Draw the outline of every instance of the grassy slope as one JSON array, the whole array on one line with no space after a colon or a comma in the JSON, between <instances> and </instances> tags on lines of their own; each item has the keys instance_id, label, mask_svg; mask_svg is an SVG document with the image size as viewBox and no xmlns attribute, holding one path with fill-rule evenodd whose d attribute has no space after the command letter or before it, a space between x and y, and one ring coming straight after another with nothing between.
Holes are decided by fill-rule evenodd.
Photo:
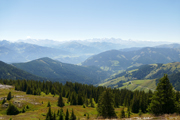
<instances>
[{"instance_id":1,"label":"grassy slope","mask_svg":"<svg viewBox=\"0 0 180 120\"><path fill-rule=\"evenodd\" d=\"M135 80L133 81L124 83L123 85L125 86L119 88L121 89L126 88L132 90L145 90L143 91L148 92L150 90L154 91L156 87L156 81L154 80Z\"/></svg>"},{"instance_id":2,"label":"grassy slope","mask_svg":"<svg viewBox=\"0 0 180 120\"><path fill-rule=\"evenodd\" d=\"M2 108L4 107L0 106L0 118L7 120L8 120L11 118L13 118L13 120L40 120L38 119L44 120L48 111L48 107L47 106L49 100L51 104L51 108L54 113L54 111L56 112L61 109L57 105L58 97L57 95L53 97L53 95L49 94L50 95L45 95L43 92L41 96L28 95L24 92L19 91L15 91L14 88L10 88L12 89L0 89L0 98L2 97L6 97L10 90L12 94L12 96L20 96L12 99L11 98L11 102L12 102L16 101L21 103L23 106L18 108L20 109L18 110L22 110L23 107L24 106L28 105L30 107L25 113L21 113L17 115L6 115L6 109L8 108ZM69 105L67 102L67 98L63 98L65 105L63 108L64 115L67 109L69 110L71 116L71 112L73 108L75 114L77 118L84 119L86 119L86 115L85 117L84 114L88 113L90 117L90 120L93 119L95 119L97 116L97 112L96 108L94 108L88 107L84 108L80 105ZM119 115L122 108L122 107L115 109L117 115ZM2 101L1 99L0 104ZM97 106L97 104L94 105ZM42 103L43 101L43 105ZM136 116L135 114L134 116ZM58 120L58 117L57 118Z\"/></svg>"},{"instance_id":3,"label":"grassy slope","mask_svg":"<svg viewBox=\"0 0 180 120\"><path fill-rule=\"evenodd\" d=\"M11 99L11 102L15 101L19 101L24 106L28 105L30 108L29 110L24 113L21 113L17 115L13 116L7 115L5 114L6 110L6 108L4 108L0 107L0 117L4 118L2 119L6 119L8 120L11 116L13 119L14 120L37 120L39 119L44 120L46 114L48 110L47 104L49 100L51 104L51 108L53 112L56 111L56 112L61 109L57 105L58 97L57 95L53 97L54 96L50 94L48 95L43 94L40 96L28 95L27 96L25 92L17 91L14 90L14 88L10 90L6 89L1 89L0 94L0 98L2 97L6 97L9 91L11 91L13 96L14 95L17 96L17 95L21 97ZM89 113L90 117L95 118L97 114L96 108L86 107L88 108L83 108L83 107L78 105L76 106L69 106L71 105L67 104L67 100L68 99L64 98L63 99L66 104L63 108L64 115L66 111L67 108L71 114L72 109L72 107L74 111L77 118L83 118L85 113ZM24 107L20 107L19 110L20 110ZM42 103L43 101L43 105Z\"/></svg>"},{"instance_id":4,"label":"grassy slope","mask_svg":"<svg viewBox=\"0 0 180 120\"><path fill-rule=\"evenodd\" d=\"M125 88L132 90L143 90L148 91L150 88L153 92L155 90L156 86L156 80L159 78L163 77L164 74L166 74L170 75L175 73L180 72L180 62L173 62L175 63L161 64L155 64L145 65L138 68L140 69L137 69L126 71L116 75L115 76L114 78L107 79L102 83L98 85L103 86L104 86L120 88L120 89ZM119 82L122 82L123 84L123 86L118 86ZM174 82L173 84L175 84ZM129 82L130 81L132 82Z\"/></svg>"},{"instance_id":5,"label":"grassy slope","mask_svg":"<svg viewBox=\"0 0 180 120\"><path fill-rule=\"evenodd\" d=\"M10 90L13 96L20 96L12 99L11 98L11 102L16 101L20 101L23 106L18 108L20 111L24 106L28 105L29 107L29 108L25 113L21 113L17 115L6 115L6 108L2 108L4 107L0 106L0 119L7 120L8 120L11 118L14 120L44 120L46 116L46 114L48 110L47 104L49 100L51 103L51 108L52 112L56 112L61 108L57 106L58 95L57 97L57 95L53 97L53 95L49 94L50 95L45 95L43 92L41 96L28 95L27 96L25 92L17 91L15 91L14 88L10 88L12 89L0 89L0 98L2 97L6 97ZM81 120L83 120L87 119L85 115L84 117L84 114L88 113L90 117L90 120L96 119L97 117L97 112L96 108L87 107L85 108L79 105L71 105L67 104L67 99L65 98L63 98L65 105L63 108L63 111L64 115L67 109L68 109L71 116L71 113L72 109L73 109L76 116L78 118ZM171 115L166 115L158 117L157 116L153 116L147 113L148 114L143 114L141 118L153 117L154 119L167 118L167 119L172 118L177 119L180 117ZM115 108L115 111L118 118L119 120L120 112L122 110L122 106L119 108ZM138 118L138 114L131 113L131 119L136 119ZM137 84L141 84L143 82L139 81L136 81ZM127 111L127 108L125 108L125 111ZM97 106L97 104L94 105ZM0 103L2 102L1 100ZM43 100L43 105L42 103ZM57 118L58 120L58 117Z\"/></svg>"}]
</instances>

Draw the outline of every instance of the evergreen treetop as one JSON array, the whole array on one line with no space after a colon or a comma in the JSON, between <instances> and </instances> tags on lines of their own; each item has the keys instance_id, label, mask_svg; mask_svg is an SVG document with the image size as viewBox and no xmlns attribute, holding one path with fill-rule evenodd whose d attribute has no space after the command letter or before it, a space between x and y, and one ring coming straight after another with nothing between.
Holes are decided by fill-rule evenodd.
<instances>
[{"instance_id":1,"label":"evergreen treetop","mask_svg":"<svg viewBox=\"0 0 180 120\"><path fill-rule=\"evenodd\" d=\"M103 116L105 118L111 118L116 117L116 116L114 108L114 98L113 94L112 94L110 89L108 89L102 93L99 99L97 108L98 114L99 116Z\"/></svg>"},{"instance_id":2,"label":"evergreen treetop","mask_svg":"<svg viewBox=\"0 0 180 120\"><path fill-rule=\"evenodd\" d=\"M10 91L7 96L7 100L10 100L12 98L11 93Z\"/></svg>"},{"instance_id":3,"label":"evergreen treetop","mask_svg":"<svg viewBox=\"0 0 180 120\"><path fill-rule=\"evenodd\" d=\"M73 108L72 111L71 115L70 120L76 120L76 117L74 113Z\"/></svg>"},{"instance_id":4,"label":"evergreen treetop","mask_svg":"<svg viewBox=\"0 0 180 120\"><path fill-rule=\"evenodd\" d=\"M174 113L176 108L175 107L175 94L173 90L173 87L168 78L167 74L165 75L160 79L155 92L152 98L152 100L149 106L148 107L148 111L156 115L163 114L165 114Z\"/></svg>"},{"instance_id":5,"label":"evergreen treetop","mask_svg":"<svg viewBox=\"0 0 180 120\"><path fill-rule=\"evenodd\" d=\"M17 107L15 106L10 102L6 112L7 112L7 115L15 115L19 114L19 111Z\"/></svg>"},{"instance_id":6,"label":"evergreen treetop","mask_svg":"<svg viewBox=\"0 0 180 120\"><path fill-rule=\"evenodd\" d=\"M63 107L64 105L63 99L61 94L60 93L58 100L58 105L59 107Z\"/></svg>"},{"instance_id":7,"label":"evergreen treetop","mask_svg":"<svg viewBox=\"0 0 180 120\"><path fill-rule=\"evenodd\" d=\"M65 120L69 120L69 113L68 108L66 112Z\"/></svg>"}]
</instances>

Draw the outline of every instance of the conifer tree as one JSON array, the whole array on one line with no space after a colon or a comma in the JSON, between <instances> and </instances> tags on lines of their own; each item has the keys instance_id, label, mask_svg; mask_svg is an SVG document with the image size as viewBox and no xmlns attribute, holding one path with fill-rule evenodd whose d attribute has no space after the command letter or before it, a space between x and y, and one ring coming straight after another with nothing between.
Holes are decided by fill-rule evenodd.
<instances>
[{"instance_id":1,"label":"conifer tree","mask_svg":"<svg viewBox=\"0 0 180 120\"><path fill-rule=\"evenodd\" d=\"M94 107L94 105L93 100L91 95L90 100L90 106L93 107Z\"/></svg>"},{"instance_id":2,"label":"conifer tree","mask_svg":"<svg viewBox=\"0 0 180 120\"><path fill-rule=\"evenodd\" d=\"M178 102L176 102L176 113L179 114L180 114L180 101Z\"/></svg>"},{"instance_id":3,"label":"conifer tree","mask_svg":"<svg viewBox=\"0 0 180 120\"><path fill-rule=\"evenodd\" d=\"M65 120L69 120L69 115L68 108L66 112Z\"/></svg>"},{"instance_id":4,"label":"conifer tree","mask_svg":"<svg viewBox=\"0 0 180 120\"><path fill-rule=\"evenodd\" d=\"M114 97L110 90L111 89L107 89L107 90L103 92L99 98L97 109L98 113L99 116L103 116L105 118L111 118L116 117L116 116L114 108Z\"/></svg>"},{"instance_id":5,"label":"conifer tree","mask_svg":"<svg viewBox=\"0 0 180 120\"><path fill-rule=\"evenodd\" d=\"M26 109L29 109L29 106L27 104Z\"/></svg>"},{"instance_id":6,"label":"conifer tree","mask_svg":"<svg viewBox=\"0 0 180 120\"><path fill-rule=\"evenodd\" d=\"M12 98L11 93L10 91L7 96L7 100L10 100Z\"/></svg>"},{"instance_id":7,"label":"conifer tree","mask_svg":"<svg viewBox=\"0 0 180 120\"><path fill-rule=\"evenodd\" d=\"M138 114L140 118L142 115L142 110L140 109Z\"/></svg>"},{"instance_id":8,"label":"conifer tree","mask_svg":"<svg viewBox=\"0 0 180 120\"><path fill-rule=\"evenodd\" d=\"M124 107L121 111L120 118L125 118L125 114Z\"/></svg>"},{"instance_id":9,"label":"conifer tree","mask_svg":"<svg viewBox=\"0 0 180 120\"><path fill-rule=\"evenodd\" d=\"M47 107L51 107L51 105L49 101L48 102Z\"/></svg>"},{"instance_id":10,"label":"conifer tree","mask_svg":"<svg viewBox=\"0 0 180 120\"><path fill-rule=\"evenodd\" d=\"M60 110L58 110L57 113L58 117L60 114Z\"/></svg>"},{"instance_id":11,"label":"conifer tree","mask_svg":"<svg viewBox=\"0 0 180 120\"><path fill-rule=\"evenodd\" d=\"M46 120L53 120L52 112L51 111L51 107L49 107L46 117Z\"/></svg>"},{"instance_id":12,"label":"conifer tree","mask_svg":"<svg viewBox=\"0 0 180 120\"><path fill-rule=\"evenodd\" d=\"M155 92L152 98L152 100L148 108L148 111L156 115L163 114L167 114L176 112L175 111L175 95L173 89L173 87L169 80L167 75L163 75L165 76L160 79Z\"/></svg>"},{"instance_id":13,"label":"conifer tree","mask_svg":"<svg viewBox=\"0 0 180 120\"><path fill-rule=\"evenodd\" d=\"M140 108L139 103L139 98L138 97L134 95L132 101L131 105L131 109L133 113L138 113L139 111L139 106Z\"/></svg>"},{"instance_id":14,"label":"conifer tree","mask_svg":"<svg viewBox=\"0 0 180 120\"><path fill-rule=\"evenodd\" d=\"M19 112L18 108L15 106L10 102L8 107L7 110L7 115L17 115Z\"/></svg>"},{"instance_id":15,"label":"conifer tree","mask_svg":"<svg viewBox=\"0 0 180 120\"><path fill-rule=\"evenodd\" d=\"M62 97L65 97L66 93L64 88L62 91Z\"/></svg>"},{"instance_id":16,"label":"conifer tree","mask_svg":"<svg viewBox=\"0 0 180 120\"><path fill-rule=\"evenodd\" d=\"M116 91L115 96L115 100L114 98L115 103L115 107L118 108L119 106L119 99L120 97L118 93Z\"/></svg>"},{"instance_id":17,"label":"conifer tree","mask_svg":"<svg viewBox=\"0 0 180 120\"><path fill-rule=\"evenodd\" d=\"M62 109L61 111L60 109L59 120L63 120L64 118Z\"/></svg>"},{"instance_id":18,"label":"conifer tree","mask_svg":"<svg viewBox=\"0 0 180 120\"><path fill-rule=\"evenodd\" d=\"M76 97L76 93L74 92L73 92L70 97L70 104L72 105L76 105L77 104L76 100L77 101Z\"/></svg>"},{"instance_id":19,"label":"conifer tree","mask_svg":"<svg viewBox=\"0 0 180 120\"><path fill-rule=\"evenodd\" d=\"M73 108L72 111L71 115L70 120L76 120L76 117L74 113Z\"/></svg>"},{"instance_id":20,"label":"conifer tree","mask_svg":"<svg viewBox=\"0 0 180 120\"><path fill-rule=\"evenodd\" d=\"M60 93L58 100L58 105L59 107L63 107L64 105L63 99L61 94Z\"/></svg>"},{"instance_id":21,"label":"conifer tree","mask_svg":"<svg viewBox=\"0 0 180 120\"><path fill-rule=\"evenodd\" d=\"M6 101L5 99L5 97L2 102L3 105Z\"/></svg>"},{"instance_id":22,"label":"conifer tree","mask_svg":"<svg viewBox=\"0 0 180 120\"><path fill-rule=\"evenodd\" d=\"M86 93L84 100L84 102L86 106L87 107L89 103L88 102L87 94Z\"/></svg>"},{"instance_id":23,"label":"conifer tree","mask_svg":"<svg viewBox=\"0 0 180 120\"><path fill-rule=\"evenodd\" d=\"M53 116L53 120L56 120L56 113L54 112Z\"/></svg>"},{"instance_id":24,"label":"conifer tree","mask_svg":"<svg viewBox=\"0 0 180 120\"><path fill-rule=\"evenodd\" d=\"M28 86L27 85L26 94L32 94L32 91L30 87Z\"/></svg>"},{"instance_id":25,"label":"conifer tree","mask_svg":"<svg viewBox=\"0 0 180 120\"><path fill-rule=\"evenodd\" d=\"M83 100L81 95L79 93L78 96L77 101L78 105L83 105Z\"/></svg>"},{"instance_id":26,"label":"conifer tree","mask_svg":"<svg viewBox=\"0 0 180 120\"><path fill-rule=\"evenodd\" d=\"M130 118L131 114L130 107L128 105L127 113L127 117Z\"/></svg>"},{"instance_id":27,"label":"conifer tree","mask_svg":"<svg viewBox=\"0 0 180 120\"><path fill-rule=\"evenodd\" d=\"M22 112L23 113L25 113L25 107L23 107Z\"/></svg>"}]
</instances>

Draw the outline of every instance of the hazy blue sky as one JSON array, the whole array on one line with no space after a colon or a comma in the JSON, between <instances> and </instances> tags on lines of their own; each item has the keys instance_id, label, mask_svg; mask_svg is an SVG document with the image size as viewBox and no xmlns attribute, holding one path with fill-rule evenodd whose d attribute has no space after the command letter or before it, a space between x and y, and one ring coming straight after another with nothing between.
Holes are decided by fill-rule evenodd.
<instances>
[{"instance_id":1,"label":"hazy blue sky","mask_svg":"<svg viewBox=\"0 0 180 120\"><path fill-rule=\"evenodd\" d=\"M180 0L0 0L0 40L4 39L9 40L28 39L26 38L42 39L65 40L90 39L93 38L120 38L125 40L129 39L136 40L165 41L173 41L180 42Z\"/></svg>"}]
</instances>

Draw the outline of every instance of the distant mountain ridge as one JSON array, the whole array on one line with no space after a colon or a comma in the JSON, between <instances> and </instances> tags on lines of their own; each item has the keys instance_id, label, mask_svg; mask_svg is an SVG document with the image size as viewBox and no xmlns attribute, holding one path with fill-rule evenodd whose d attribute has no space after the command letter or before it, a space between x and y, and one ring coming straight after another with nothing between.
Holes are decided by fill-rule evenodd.
<instances>
[{"instance_id":1,"label":"distant mountain ridge","mask_svg":"<svg viewBox=\"0 0 180 120\"><path fill-rule=\"evenodd\" d=\"M19 62L24 62L44 57L56 57L64 55L70 55L70 53L66 51L58 49L46 47L44 47L36 45L25 43L19 42L21 43L15 43L9 42L5 40L4 41L0 41L0 60L6 62L6 63Z\"/></svg>"},{"instance_id":2,"label":"distant mountain ridge","mask_svg":"<svg viewBox=\"0 0 180 120\"><path fill-rule=\"evenodd\" d=\"M180 48L180 44L176 43L172 43L174 44L165 44L157 46L155 47L158 48Z\"/></svg>"},{"instance_id":3,"label":"distant mountain ridge","mask_svg":"<svg viewBox=\"0 0 180 120\"><path fill-rule=\"evenodd\" d=\"M101 45L101 44L98 43L102 43L102 45L105 43L107 43L117 45L117 44L123 48L118 48L120 49L124 48L139 47L151 47L163 44L168 44L168 42L164 41L165 42L161 41L156 41L158 42L152 41L135 40L128 39L130 40L125 40L118 38L96 38L81 40L74 40L62 41L58 41L47 39L34 39L28 38L30 39L21 40L23 39L16 41L19 42L23 42L27 43L34 44L42 46L51 47L61 44L75 42L85 45L93 47L93 46L98 44ZM106 50L108 50L107 48Z\"/></svg>"},{"instance_id":4,"label":"distant mountain ridge","mask_svg":"<svg viewBox=\"0 0 180 120\"><path fill-rule=\"evenodd\" d=\"M148 47L133 51L126 51L112 50L101 53L97 55L92 56L82 63L82 65L87 66L97 66L103 69L108 71L112 71L116 72L119 70L124 70L130 67L143 65L144 64L165 63L176 62L180 61L180 49L170 48L159 48Z\"/></svg>"},{"instance_id":5,"label":"distant mountain ridge","mask_svg":"<svg viewBox=\"0 0 180 120\"><path fill-rule=\"evenodd\" d=\"M15 42L10 42L6 40L0 41L0 60L1 60L7 63L21 62L25 62L44 57L47 57L58 60L64 63L77 64L81 63L91 56L94 55L98 54L105 51L114 49L122 51L128 51L137 50L144 47L150 47L157 46L163 44L169 44L166 42L160 42L146 41L128 40L124 40L117 38L106 38L98 39L100 38L96 38L92 39L83 40L63 41L57 41L46 39L33 39L19 40ZM5 48L7 48L5 52ZM8 48L9 50L8 52L7 50Z\"/></svg>"},{"instance_id":6,"label":"distant mountain ridge","mask_svg":"<svg viewBox=\"0 0 180 120\"><path fill-rule=\"evenodd\" d=\"M78 82L88 84L97 84L103 80L109 77L107 73L96 67L84 67L76 65L63 63L58 61L53 60L47 57L38 59L25 63L19 63L11 64L18 68L28 72L35 75L39 76L56 81L67 81Z\"/></svg>"}]
</instances>

